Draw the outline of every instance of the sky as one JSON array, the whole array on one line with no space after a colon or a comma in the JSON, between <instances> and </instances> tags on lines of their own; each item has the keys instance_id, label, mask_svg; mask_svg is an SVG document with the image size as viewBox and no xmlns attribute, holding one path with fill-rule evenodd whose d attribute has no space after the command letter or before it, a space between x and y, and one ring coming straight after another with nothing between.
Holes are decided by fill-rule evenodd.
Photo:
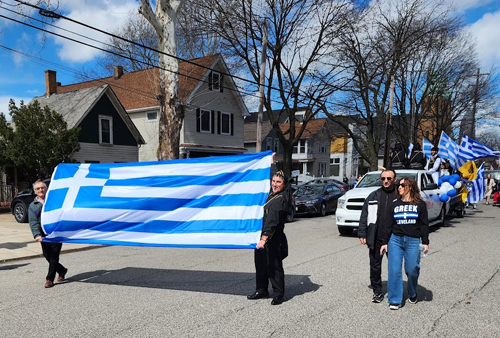
<instances>
[{"instance_id":1,"label":"sky","mask_svg":"<svg viewBox=\"0 0 500 338\"><path fill-rule=\"evenodd\" d=\"M69 41L10 20L4 17L13 18L25 22L22 17L10 11L19 12L19 8L14 6L16 0L0 0L0 112L4 113L8 120L8 101L13 98L19 107L20 99L27 103L34 97L45 94L45 70L49 69L57 71L57 81L64 85L79 82L77 75L82 69L92 69L96 58L102 51ZM438 0L455 4L457 13L464 16L468 29L476 41L478 55L482 72L489 72L495 65L500 70L500 0ZM113 32L122 25L131 13L137 13L139 0L87 0L83 1L59 0L59 10L65 16L108 32ZM57 20L54 24L69 31L61 32L80 41L90 37L99 41L106 41L106 36L90 29L64 20ZM23 6L23 12L35 18L40 18L37 12ZM88 44L97 45L97 41L85 40ZM29 24L40 26L38 22L28 20ZM49 25L47 30L60 32ZM34 4L36 0L25 0ZM71 31L83 36L72 35Z\"/></svg>"}]
</instances>

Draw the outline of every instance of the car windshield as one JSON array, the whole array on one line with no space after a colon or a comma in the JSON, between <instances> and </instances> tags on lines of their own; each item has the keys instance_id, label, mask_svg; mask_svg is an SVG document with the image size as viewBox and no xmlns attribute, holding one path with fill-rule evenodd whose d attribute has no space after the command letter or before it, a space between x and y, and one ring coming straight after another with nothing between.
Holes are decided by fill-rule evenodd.
<instances>
[{"instance_id":1,"label":"car windshield","mask_svg":"<svg viewBox=\"0 0 500 338\"><path fill-rule=\"evenodd\" d=\"M299 187L297 191L294 194L294 195L299 196L310 195L321 194L323 191L323 186L321 185L310 185L306 186L303 186Z\"/></svg>"},{"instance_id":2,"label":"car windshield","mask_svg":"<svg viewBox=\"0 0 500 338\"><path fill-rule=\"evenodd\" d=\"M367 187L378 187L382 186L382 183L380 177L380 172L375 172L377 173L370 173L366 174L358 184L356 184L356 188ZM399 173L401 174L397 174L397 179L399 179L403 177L407 177L411 178L416 179L416 174L404 173Z\"/></svg>"}]
</instances>

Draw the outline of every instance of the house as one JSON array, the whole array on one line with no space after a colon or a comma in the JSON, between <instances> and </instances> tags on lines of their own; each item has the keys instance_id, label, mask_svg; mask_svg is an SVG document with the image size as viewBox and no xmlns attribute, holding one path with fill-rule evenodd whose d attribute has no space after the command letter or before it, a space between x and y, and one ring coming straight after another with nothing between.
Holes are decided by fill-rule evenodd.
<instances>
[{"instance_id":1,"label":"house","mask_svg":"<svg viewBox=\"0 0 500 338\"><path fill-rule=\"evenodd\" d=\"M184 108L185 115L180 138L180 158L186 158L238 154L244 153L244 117L249 113L231 77L225 63L220 55L213 55L179 63L179 96ZM114 76L90 81L61 86L53 76L50 85L54 92L61 93L99 86L106 84L110 86L125 109L130 118L147 143L139 148L139 161L152 161L157 160L157 152L159 141L159 106L157 98L159 91L159 70L154 68L127 73L123 73L123 67L116 66L114 70Z\"/></svg>"},{"instance_id":2,"label":"house","mask_svg":"<svg viewBox=\"0 0 500 338\"><path fill-rule=\"evenodd\" d=\"M43 107L47 106L63 116L68 125L68 129L75 128L81 128L78 140L81 148L73 157L77 162L86 163L138 162L138 148L145 143L141 135L129 117L112 89L108 84L94 87L57 94L51 94L33 98ZM50 71L46 71L46 78L48 84L50 75Z\"/></svg>"}]
</instances>

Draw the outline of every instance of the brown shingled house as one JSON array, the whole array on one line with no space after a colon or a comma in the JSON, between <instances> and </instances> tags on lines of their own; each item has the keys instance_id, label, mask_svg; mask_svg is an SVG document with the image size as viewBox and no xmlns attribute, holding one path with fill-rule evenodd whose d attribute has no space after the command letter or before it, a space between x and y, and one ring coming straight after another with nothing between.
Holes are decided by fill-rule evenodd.
<instances>
[{"instance_id":1,"label":"brown shingled house","mask_svg":"<svg viewBox=\"0 0 500 338\"><path fill-rule=\"evenodd\" d=\"M179 63L179 95L185 110L185 116L180 139L180 158L187 158L239 154L245 151L243 139L243 126L244 116L249 113L231 77L224 74L229 73L225 63L220 55L213 55ZM111 87L133 122L146 142L139 150L139 161L157 161L159 110L158 102L156 98L159 92L159 70L155 68L139 71L124 73L122 67L115 66L114 76L105 78L62 86L56 81L55 72L51 72L46 80L47 94L54 93L63 93L107 84Z\"/></svg>"}]
</instances>

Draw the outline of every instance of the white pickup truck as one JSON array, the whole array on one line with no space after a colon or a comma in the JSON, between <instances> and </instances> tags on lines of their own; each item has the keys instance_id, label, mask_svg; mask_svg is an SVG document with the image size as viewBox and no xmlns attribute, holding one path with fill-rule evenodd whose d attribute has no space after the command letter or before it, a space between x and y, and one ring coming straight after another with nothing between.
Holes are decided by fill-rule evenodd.
<instances>
[{"instance_id":1,"label":"white pickup truck","mask_svg":"<svg viewBox=\"0 0 500 338\"><path fill-rule=\"evenodd\" d=\"M361 180L357 183L356 187L350 190L338 200L338 205L336 213L336 224L341 235L348 235L359 226L359 222L362 208L365 200L370 193L382 186L380 178L381 171L375 171L365 174ZM420 190L422 198L427 203L428 214L430 225L443 224L447 210L446 209L446 203L442 203L439 199L440 194L437 183L434 183L431 175L422 170L409 170L396 170L397 179L404 177L410 177L416 180Z\"/></svg>"}]
</instances>

